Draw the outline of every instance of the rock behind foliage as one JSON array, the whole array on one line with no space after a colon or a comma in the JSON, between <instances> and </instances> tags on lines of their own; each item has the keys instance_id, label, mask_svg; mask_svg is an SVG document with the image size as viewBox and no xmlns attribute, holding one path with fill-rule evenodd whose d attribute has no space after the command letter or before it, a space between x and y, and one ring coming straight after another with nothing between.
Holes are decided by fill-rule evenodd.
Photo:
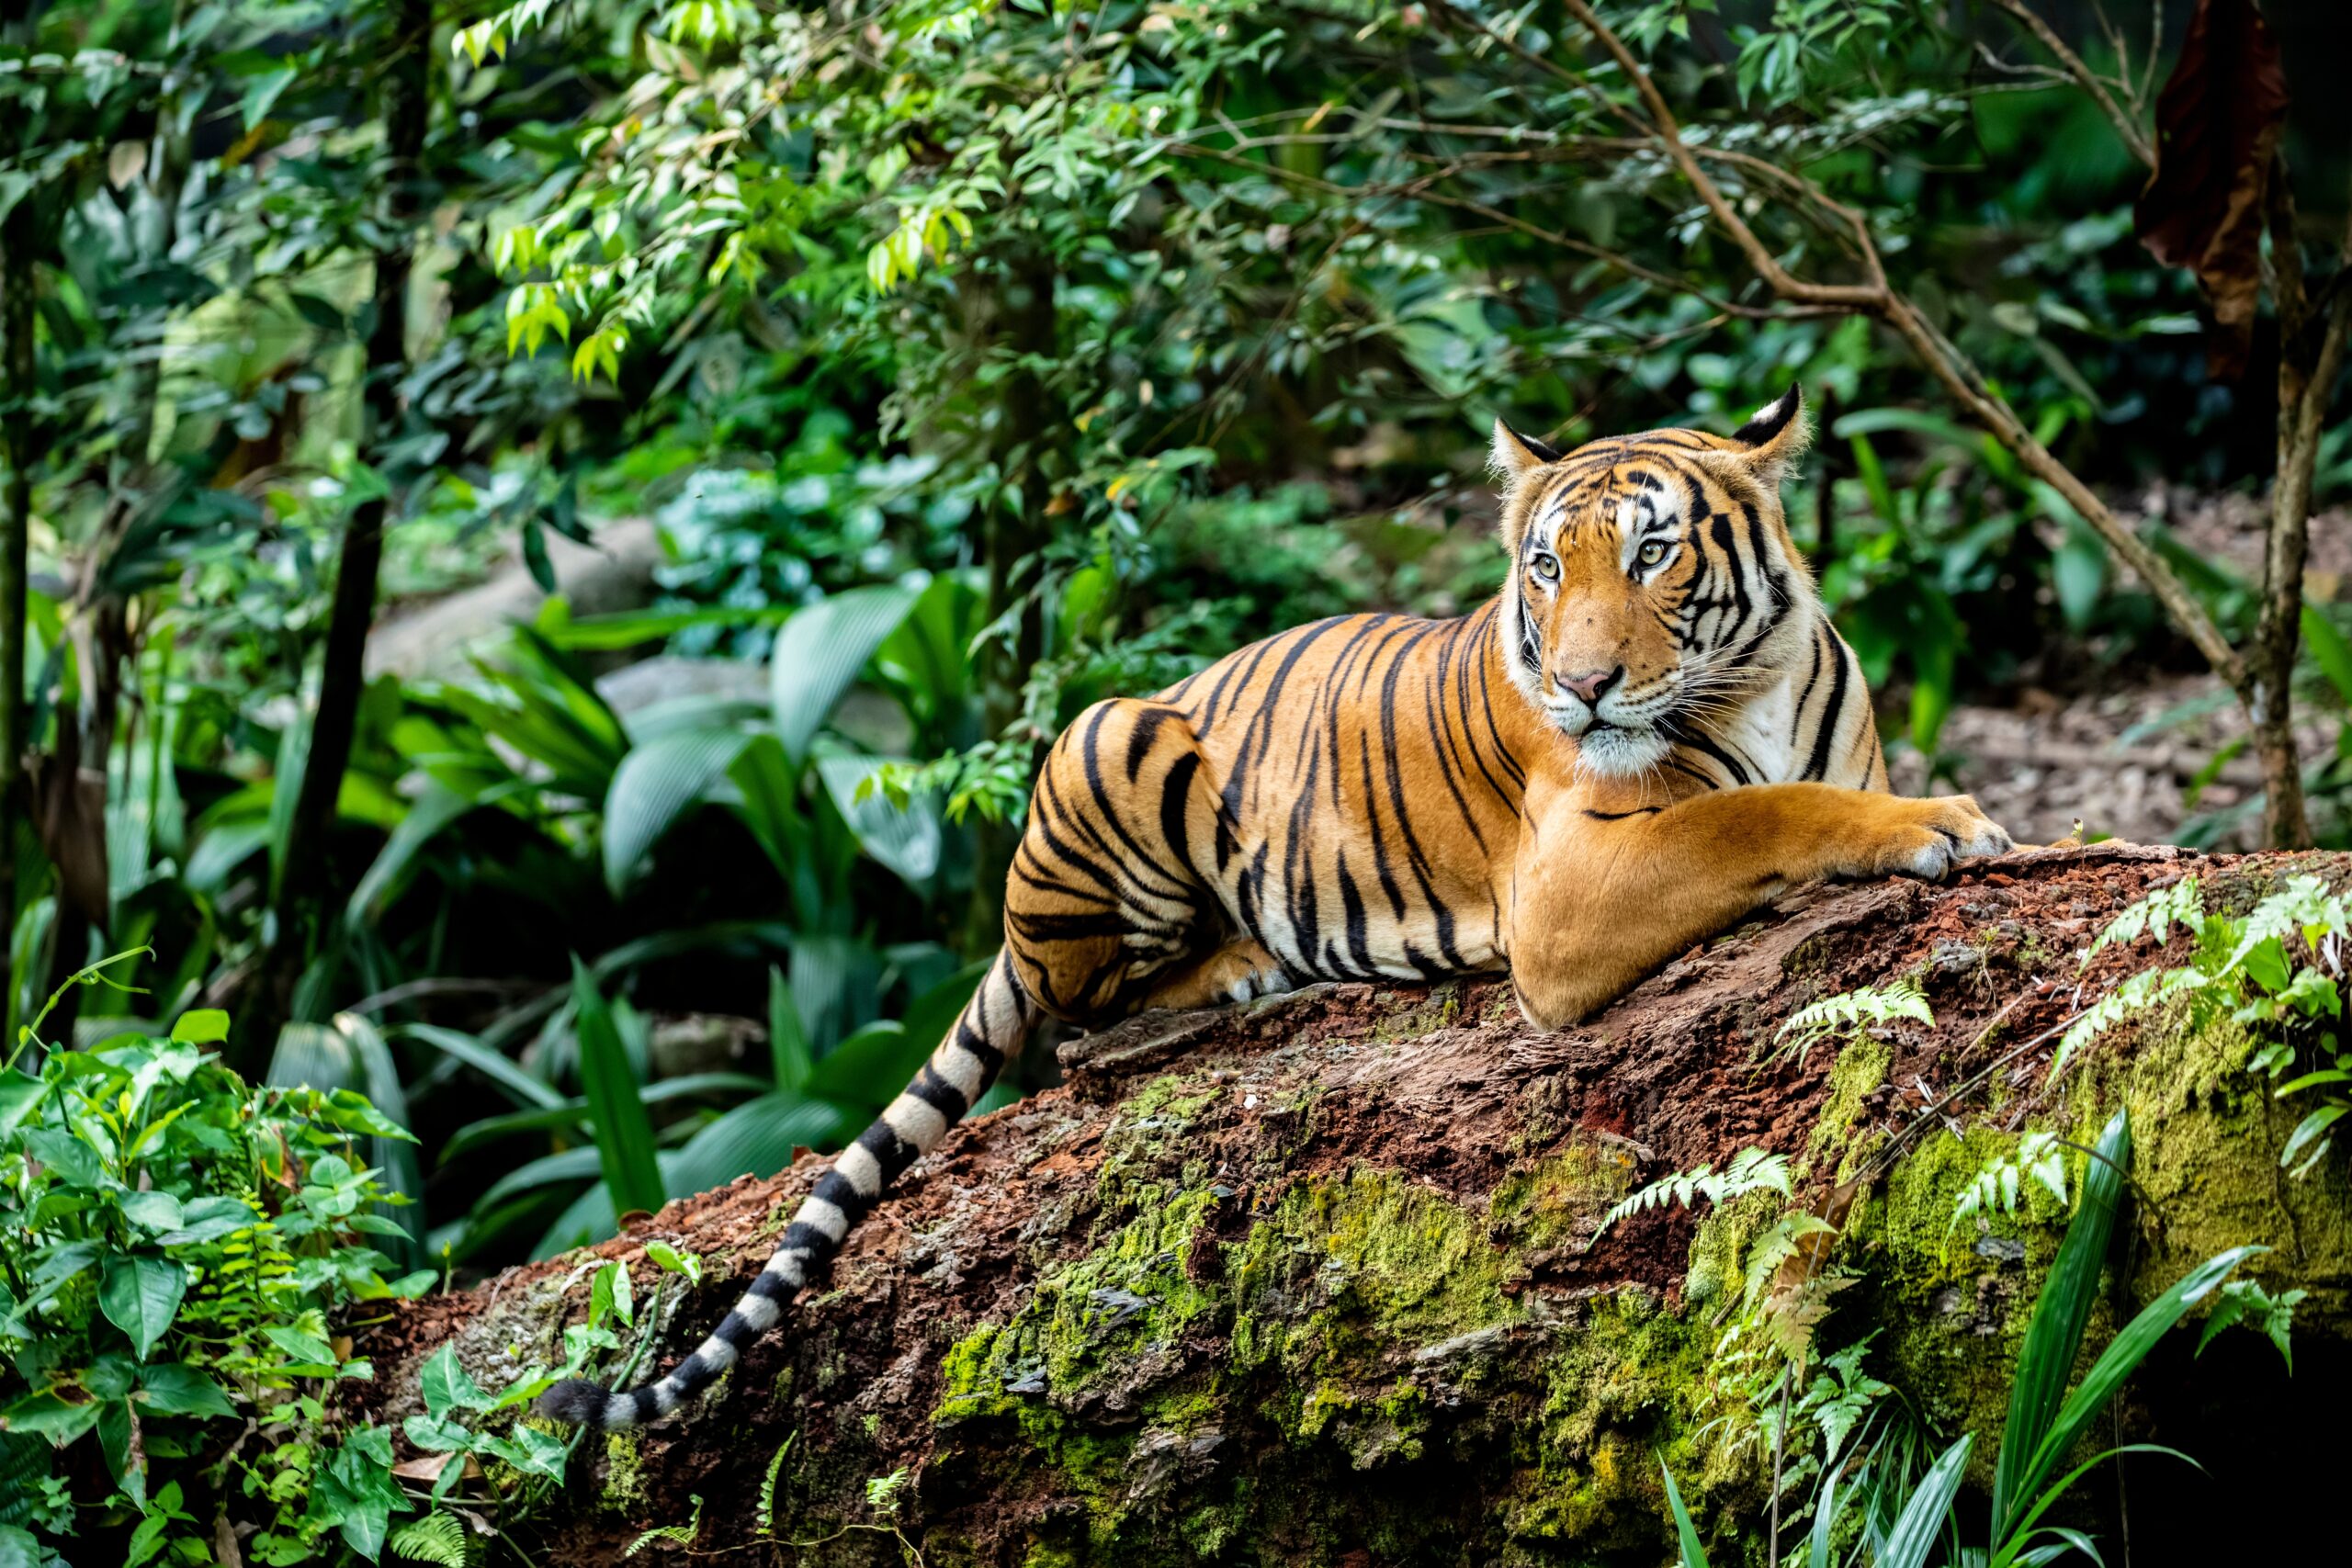
<instances>
[{"instance_id":1,"label":"rock behind foliage","mask_svg":"<svg viewBox=\"0 0 2352 1568\"><path fill-rule=\"evenodd\" d=\"M2256 1277L2310 1292L2295 1325L2296 1377L2251 1333L2223 1335L2200 1359L2181 1331L2135 1379L2117 1430L2185 1447L2208 1471L2143 1460L2084 1489L2080 1523L2184 1561L2254 1560L2318 1486L2328 1453L2288 1439L2351 1370L2352 1204L2341 1159L2298 1181L2276 1165L2293 1116L2240 1070L2248 1044L2157 1021L2115 1033L2052 1082L2045 1043L1938 1116L1878 1180L1850 1182L1934 1098L2073 1013L2082 950L2118 910L2189 868L2240 902L2292 869L2347 879L2342 856L2199 861L2174 850L2106 845L2018 855L1942 888L1905 882L1810 892L1675 963L1586 1029L1543 1036L1520 1021L1506 986L1326 987L1229 1010L1147 1017L1060 1047L1068 1083L955 1134L854 1237L834 1273L705 1401L672 1425L584 1443L561 1496L506 1528L545 1562L613 1562L643 1530L702 1515L696 1548L742 1562L987 1563L1658 1563L1672 1558L1660 1458L1733 1562L1761 1557L1762 1472L1711 1371L1750 1239L1776 1215L1778 1199L1646 1213L1595 1236L1605 1210L1643 1183L1756 1146L1789 1156L1804 1200L1850 1199L1824 1346L1873 1337L1868 1364L1945 1437L1974 1429L1981 1472L1996 1448L2016 1348L2064 1216L2045 1194L1991 1222L1952 1221L1959 1190L2025 1123L2087 1143L2117 1104L2133 1112L2136 1189L2089 1355L2130 1310L2224 1245L2267 1243ZM560 1323L585 1309L576 1258L514 1270L473 1291L418 1303L362 1337L399 1415L423 1358L447 1339L486 1386L554 1353ZM682 1355L738 1291L823 1162L810 1156L786 1173L671 1206L595 1253L632 1260L655 1238L708 1258L707 1282L684 1301L665 1292L662 1358ZM1764 1065L1784 1018L1824 995L1917 976L1937 1018ZM786 1440L770 1545L756 1518L763 1481ZM2145 947L2101 955L2090 988L2153 958ZM905 1472L880 1507L868 1482Z\"/></svg>"}]
</instances>

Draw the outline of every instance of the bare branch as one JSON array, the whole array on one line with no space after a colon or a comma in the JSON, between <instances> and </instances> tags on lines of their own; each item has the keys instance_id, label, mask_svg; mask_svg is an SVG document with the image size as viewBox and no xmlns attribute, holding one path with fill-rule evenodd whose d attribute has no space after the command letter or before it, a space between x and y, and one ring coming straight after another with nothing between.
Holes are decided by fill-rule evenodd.
<instances>
[{"instance_id":1,"label":"bare branch","mask_svg":"<svg viewBox=\"0 0 2352 1568\"><path fill-rule=\"evenodd\" d=\"M2141 580L2222 677L2244 696L2246 687L2245 664L2184 582L2073 471L2054 457L1971 361L1889 283L1864 215L1820 193L1815 198L1848 220L1871 282L1860 287L1812 284L1792 276L1725 200L1681 135L1668 107L1647 72L1584 0L1564 0L1567 9L1622 68L1645 104L1651 134L1769 287L1785 300L1837 307L1876 317L1905 340L1956 401L2077 512ZM1556 75L1569 73L1482 28L1514 52ZM1818 187L1801 175L1788 176Z\"/></svg>"},{"instance_id":2,"label":"bare branch","mask_svg":"<svg viewBox=\"0 0 2352 1568\"><path fill-rule=\"evenodd\" d=\"M2132 117L2115 100L2107 85L2024 0L1991 0L1994 5L2015 18L2048 50L2093 98L2112 123L2128 148L2143 165L2153 170L2157 161L2154 145Z\"/></svg>"}]
</instances>

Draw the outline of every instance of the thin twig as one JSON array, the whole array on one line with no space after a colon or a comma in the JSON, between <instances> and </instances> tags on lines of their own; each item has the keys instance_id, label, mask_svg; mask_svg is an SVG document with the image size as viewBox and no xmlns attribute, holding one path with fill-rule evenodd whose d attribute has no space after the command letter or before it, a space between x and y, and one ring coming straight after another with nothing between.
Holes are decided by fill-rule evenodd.
<instances>
[{"instance_id":1,"label":"thin twig","mask_svg":"<svg viewBox=\"0 0 2352 1568\"><path fill-rule=\"evenodd\" d=\"M2154 147L2139 125L2112 96L2107 85L2024 0L1991 0L1996 6L2012 17L2041 43L2092 97L2115 128L2128 148L2143 166L2154 170L2157 162ZM2124 85L2129 91L2127 69Z\"/></svg>"}]
</instances>

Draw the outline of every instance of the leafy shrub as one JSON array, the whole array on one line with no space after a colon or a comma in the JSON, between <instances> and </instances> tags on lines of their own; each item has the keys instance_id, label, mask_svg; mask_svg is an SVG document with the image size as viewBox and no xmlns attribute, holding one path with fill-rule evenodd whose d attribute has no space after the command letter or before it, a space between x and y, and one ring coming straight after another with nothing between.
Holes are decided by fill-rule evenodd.
<instances>
[{"instance_id":1,"label":"leafy shrub","mask_svg":"<svg viewBox=\"0 0 2352 1568\"><path fill-rule=\"evenodd\" d=\"M246 1085L207 1051L226 1035L224 1014L190 1010L166 1033L124 1032L88 1050L42 1049L29 1032L0 1076L0 1348L10 1359L0 1385L0 1560L44 1562L43 1541L70 1535L119 1537L125 1563L210 1562L216 1516L257 1519L248 1560L275 1564L311 1560L341 1542L372 1560L403 1499L392 1477L390 1433L330 1420L325 1399L334 1382L373 1375L332 1332L335 1316L353 1303L422 1293L435 1279L428 1270L400 1275L376 1242L405 1235L384 1210L390 1197L360 1154L370 1141L410 1137L352 1090ZM81 1446L96 1447L96 1467L69 1461Z\"/></svg>"}]
</instances>

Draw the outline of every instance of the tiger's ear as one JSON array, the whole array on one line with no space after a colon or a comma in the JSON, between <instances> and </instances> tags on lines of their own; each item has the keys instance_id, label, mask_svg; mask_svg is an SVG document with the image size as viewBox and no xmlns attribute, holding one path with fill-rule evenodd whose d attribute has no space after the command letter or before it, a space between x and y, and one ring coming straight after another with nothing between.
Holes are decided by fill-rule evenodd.
<instances>
[{"instance_id":1,"label":"tiger's ear","mask_svg":"<svg viewBox=\"0 0 2352 1568\"><path fill-rule=\"evenodd\" d=\"M1495 423L1489 456L1489 467L1506 496L1517 489L1520 482L1536 468L1560 460L1562 454L1544 442L1519 433L1498 417Z\"/></svg>"},{"instance_id":2,"label":"tiger's ear","mask_svg":"<svg viewBox=\"0 0 2352 1568\"><path fill-rule=\"evenodd\" d=\"M1799 458L1809 446L1812 434L1811 423L1805 412L1801 384L1793 383L1779 399L1763 408L1729 437L1728 452L1767 489L1776 489L1787 468Z\"/></svg>"},{"instance_id":3,"label":"tiger's ear","mask_svg":"<svg viewBox=\"0 0 2352 1568\"><path fill-rule=\"evenodd\" d=\"M1500 532L1506 552L1516 555L1525 521L1527 481L1538 469L1559 460L1563 455L1544 442L1518 433L1498 417L1495 423L1488 464L1501 496Z\"/></svg>"}]
</instances>

